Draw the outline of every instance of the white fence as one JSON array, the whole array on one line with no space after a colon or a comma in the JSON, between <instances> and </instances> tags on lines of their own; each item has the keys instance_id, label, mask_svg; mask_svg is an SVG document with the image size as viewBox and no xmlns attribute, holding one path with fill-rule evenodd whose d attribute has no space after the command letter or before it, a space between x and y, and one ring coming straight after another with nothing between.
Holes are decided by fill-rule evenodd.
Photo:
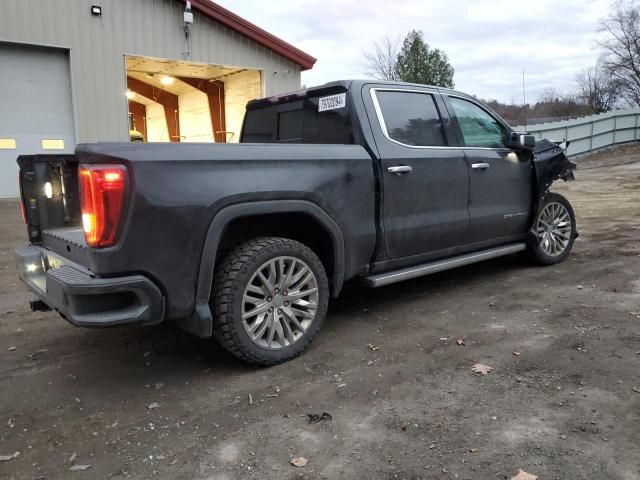
<instances>
[{"instance_id":1,"label":"white fence","mask_svg":"<svg viewBox=\"0 0 640 480\"><path fill-rule=\"evenodd\" d=\"M569 141L568 156L574 156L617 144L640 140L640 108L620 110L563 121L553 122L534 125L527 127L522 126L514 127L515 131L528 131L539 139L546 138L552 141Z\"/></svg>"}]
</instances>

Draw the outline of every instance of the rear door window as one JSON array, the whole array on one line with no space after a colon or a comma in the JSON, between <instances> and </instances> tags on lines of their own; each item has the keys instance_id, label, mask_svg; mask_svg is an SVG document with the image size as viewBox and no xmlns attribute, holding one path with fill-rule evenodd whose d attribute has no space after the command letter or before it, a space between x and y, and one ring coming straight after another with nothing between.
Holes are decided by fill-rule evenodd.
<instances>
[{"instance_id":1,"label":"rear door window","mask_svg":"<svg viewBox=\"0 0 640 480\"><path fill-rule=\"evenodd\" d=\"M504 126L483 109L477 105L469 101L455 97L449 97L450 102L457 118L464 141L466 147L495 148L505 148L506 130Z\"/></svg>"},{"instance_id":2,"label":"rear door window","mask_svg":"<svg viewBox=\"0 0 640 480\"><path fill-rule=\"evenodd\" d=\"M447 145L444 134L442 121L432 94L426 93L402 91L386 91L382 90L374 92L379 104L383 122L382 128L386 131L386 135L392 140L408 146L419 146L423 147Z\"/></svg>"}]
</instances>

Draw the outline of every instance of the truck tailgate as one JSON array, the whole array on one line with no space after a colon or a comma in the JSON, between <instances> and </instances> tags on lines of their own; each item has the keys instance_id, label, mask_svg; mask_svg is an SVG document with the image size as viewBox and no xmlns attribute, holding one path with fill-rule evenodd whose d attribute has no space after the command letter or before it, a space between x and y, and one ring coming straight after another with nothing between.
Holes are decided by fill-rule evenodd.
<instances>
[{"instance_id":1,"label":"truck tailgate","mask_svg":"<svg viewBox=\"0 0 640 480\"><path fill-rule=\"evenodd\" d=\"M82 228L77 175L78 163L74 155L24 155L17 158L20 169L19 178L21 197L27 225L29 239L32 244L42 246L86 267L88 251Z\"/></svg>"},{"instance_id":2,"label":"truck tailgate","mask_svg":"<svg viewBox=\"0 0 640 480\"><path fill-rule=\"evenodd\" d=\"M66 257L74 262L87 267L89 264L88 256L89 252L83 229L79 227L66 227L42 231L42 246L50 250Z\"/></svg>"}]
</instances>

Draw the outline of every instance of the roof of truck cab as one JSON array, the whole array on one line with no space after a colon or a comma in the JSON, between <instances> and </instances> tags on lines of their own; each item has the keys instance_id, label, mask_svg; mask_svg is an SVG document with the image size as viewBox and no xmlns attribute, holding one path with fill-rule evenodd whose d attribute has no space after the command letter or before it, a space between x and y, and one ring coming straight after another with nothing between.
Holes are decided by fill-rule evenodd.
<instances>
[{"instance_id":1,"label":"roof of truck cab","mask_svg":"<svg viewBox=\"0 0 640 480\"><path fill-rule=\"evenodd\" d=\"M348 88L360 88L365 85L379 85L391 87L418 88L426 88L436 90L442 93L447 93L471 97L469 94L449 88L439 86L424 84L405 82L380 80L374 79L353 79L349 80L342 80L325 84L314 88L320 89L331 85L338 84L346 86Z\"/></svg>"},{"instance_id":2,"label":"roof of truck cab","mask_svg":"<svg viewBox=\"0 0 640 480\"><path fill-rule=\"evenodd\" d=\"M403 82L388 81L372 79L347 79L343 80L338 80L319 85L260 99L248 101L247 109L253 109L295 100L310 96L315 96L320 93L329 93L354 89L359 89L365 85L380 85L384 87L425 88L433 89L442 93L459 95L473 98L473 96L459 91L448 88L422 84Z\"/></svg>"}]
</instances>

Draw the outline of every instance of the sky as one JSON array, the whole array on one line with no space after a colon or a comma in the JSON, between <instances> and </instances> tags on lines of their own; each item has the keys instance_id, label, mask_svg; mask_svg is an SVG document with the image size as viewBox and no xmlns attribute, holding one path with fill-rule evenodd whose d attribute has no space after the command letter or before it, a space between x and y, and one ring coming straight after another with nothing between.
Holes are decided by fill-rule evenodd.
<instances>
[{"instance_id":1,"label":"sky","mask_svg":"<svg viewBox=\"0 0 640 480\"><path fill-rule=\"evenodd\" d=\"M363 52L373 50L373 42L386 38L402 39L410 29L422 30L427 43L446 52L455 70L455 88L487 100L496 99L503 102L521 104L523 99L522 74L524 69L527 103L535 102L546 89L552 88L561 93L570 92L575 86L575 77L578 72L595 64L600 52L596 44L598 21L607 15L611 0L384 0L355 1L341 0L215 0L221 5L318 59L312 70L303 72L302 84L312 86L339 79L367 78Z\"/></svg>"}]
</instances>

